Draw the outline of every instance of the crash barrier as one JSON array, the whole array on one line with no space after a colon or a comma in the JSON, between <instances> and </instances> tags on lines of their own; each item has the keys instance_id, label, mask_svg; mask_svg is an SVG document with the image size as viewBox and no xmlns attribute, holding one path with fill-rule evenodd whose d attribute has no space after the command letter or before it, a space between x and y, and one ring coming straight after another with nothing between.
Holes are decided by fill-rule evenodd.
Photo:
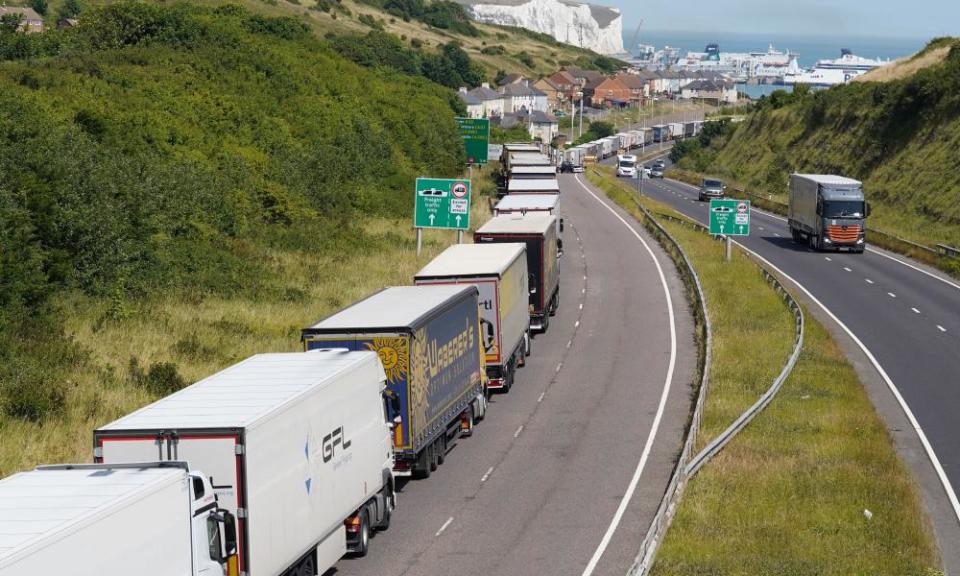
<instances>
[{"instance_id":1,"label":"crash barrier","mask_svg":"<svg viewBox=\"0 0 960 576\"><path fill-rule=\"evenodd\" d=\"M652 568L656 553L665 536L689 479L760 413L773 399L789 376L799 357L804 339L804 317L801 307L774 275L758 262L766 280L782 298L795 317L794 346L786 364L767 391L746 411L696 455L691 455L700 432L703 409L709 384L709 371L712 349L712 334L705 299L699 279L688 258L678 243L660 224L655 218L663 218L708 234L708 228L696 222L660 214L655 217L634 197L633 202L642 211L644 225L664 247L675 261L694 301L700 344L698 367L700 382L696 403L684 446L661 502L627 576L646 576Z\"/></svg>"}]
</instances>

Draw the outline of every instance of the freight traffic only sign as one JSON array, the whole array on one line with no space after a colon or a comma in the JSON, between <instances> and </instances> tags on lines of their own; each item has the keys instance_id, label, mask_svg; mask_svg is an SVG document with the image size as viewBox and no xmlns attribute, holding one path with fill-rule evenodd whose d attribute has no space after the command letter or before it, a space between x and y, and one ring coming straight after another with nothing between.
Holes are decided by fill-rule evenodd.
<instances>
[{"instance_id":1,"label":"freight traffic only sign","mask_svg":"<svg viewBox=\"0 0 960 576\"><path fill-rule=\"evenodd\" d=\"M711 199L710 204L709 232L713 235L740 236L748 236L750 232L750 202L744 200L722 199Z\"/></svg>"},{"instance_id":2,"label":"freight traffic only sign","mask_svg":"<svg viewBox=\"0 0 960 576\"><path fill-rule=\"evenodd\" d=\"M470 179L444 179L418 178L416 182L414 228L425 228L467 230L470 224L471 185Z\"/></svg>"},{"instance_id":3,"label":"freight traffic only sign","mask_svg":"<svg viewBox=\"0 0 960 576\"><path fill-rule=\"evenodd\" d=\"M480 119L461 117L456 118L464 142L468 164L484 164L488 163L488 148L490 136L490 126L489 119Z\"/></svg>"}]
</instances>

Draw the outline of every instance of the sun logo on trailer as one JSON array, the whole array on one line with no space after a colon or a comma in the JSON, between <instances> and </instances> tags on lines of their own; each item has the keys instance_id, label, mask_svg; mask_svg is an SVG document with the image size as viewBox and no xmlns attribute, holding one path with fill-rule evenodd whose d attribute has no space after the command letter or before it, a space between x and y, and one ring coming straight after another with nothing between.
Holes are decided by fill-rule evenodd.
<instances>
[{"instance_id":1,"label":"sun logo on trailer","mask_svg":"<svg viewBox=\"0 0 960 576\"><path fill-rule=\"evenodd\" d=\"M374 338L372 342L365 344L366 349L377 353L383 366L388 382L394 384L404 379L408 372L409 368L408 363L409 357L408 350L408 346L406 338Z\"/></svg>"}]
</instances>

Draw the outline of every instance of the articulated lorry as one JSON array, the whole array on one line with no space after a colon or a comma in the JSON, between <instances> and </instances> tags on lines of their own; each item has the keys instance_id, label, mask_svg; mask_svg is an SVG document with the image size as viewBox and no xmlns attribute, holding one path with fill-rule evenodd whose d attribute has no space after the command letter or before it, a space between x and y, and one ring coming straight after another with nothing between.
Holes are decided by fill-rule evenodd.
<instances>
[{"instance_id":1,"label":"articulated lorry","mask_svg":"<svg viewBox=\"0 0 960 576\"><path fill-rule=\"evenodd\" d=\"M861 182L841 176L831 175L791 174L790 178L788 222L794 241L807 243L816 250L832 249L862 253L865 248L865 220L869 213L869 206L865 201Z\"/></svg>"},{"instance_id":2,"label":"articulated lorry","mask_svg":"<svg viewBox=\"0 0 960 576\"><path fill-rule=\"evenodd\" d=\"M530 320L527 308L528 284L525 244L460 244L449 247L415 275L415 285L475 285L479 291L479 303L481 334L489 389L508 392L514 383L516 367L524 365L531 347Z\"/></svg>"},{"instance_id":3,"label":"articulated lorry","mask_svg":"<svg viewBox=\"0 0 960 576\"><path fill-rule=\"evenodd\" d=\"M512 178L508 181L507 190L508 195L527 194L560 194L560 190L559 181L555 175L549 178L537 179L518 179Z\"/></svg>"},{"instance_id":4,"label":"articulated lorry","mask_svg":"<svg viewBox=\"0 0 960 576\"><path fill-rule=\"evenodd\" d=\"M547 332L550 317L556 314L559 304L560 249L556 216L544 213L498 215L475 232L474 242L478 244L507 243L526 243L529 293L528 303L532 329L541 332Z\"/></svg>"},{"instance_id":5,"label":"articulated lorry","mask_svg":"<svg viewBox=\"0 0 960 576\"><path fill-rule=\"evenodd\" d=\"M367 552L371 530L388 528L395 504L391 423L386 418L385 373L376 353L336 350L256 355L94 431L94 460L109 465L147 461L184 461L210 478L209 500L237 517L237 549L239 574L249 576L296 576L325 573L348 551L362 557ZM144 563L134 554L125 558L139 569ZM153 522L148 514L137 521ZM113 537L100 540L116 545Z\"/></svg>"},{"instance_id":6,"label":"articulated lorry","mask_svg":"<svg viewBox=\"0 0 960 576\"><path fill-rule=\"evenodd\" d=\"M406 286L386 288L303 330L302 340L306 349L336 347L377 352L381 359L386 373L388 387L395 402L389 406L389 416L394 422L395 473L399 475L427 478L441 464L460 437L472 430L474 421L483 417L486 408L484 367L479 325L478 290L474 285L464 286Z\"/></svg>"},{"instance_id":7,"label":"articulated lorry","mask_svg":"<svg viewBox=\"0 0 960 576\"><path fill-rule=\"evenodd\" d=\"M185 462L157 462L122 465L68 465L44 466L0 480L0 573L4 576L109 576L129 574L140 576L236 576L238 572L236 552L236 520L232 513L219 507L208 479L201 472L191 472Z\"/></svg>"},{"instance_id":8,"label":"articulated lorry","mask_svg":"<svg viewBox=\"0 0 960 576\"><path fill-rule=\"evenodd\" d=\"M556 178L557 172L556 166L550 165L548 166L518 166L512 169L509 174L509 179L547 179Z\"/></svg>"}]
</instances>

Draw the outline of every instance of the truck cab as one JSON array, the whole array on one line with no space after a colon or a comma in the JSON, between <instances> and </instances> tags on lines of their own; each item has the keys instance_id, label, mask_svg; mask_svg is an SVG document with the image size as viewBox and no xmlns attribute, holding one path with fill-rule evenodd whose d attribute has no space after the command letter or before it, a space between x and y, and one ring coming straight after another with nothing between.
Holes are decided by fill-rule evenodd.
<instances>
[{"instance_id":1,"label":"truck cab","mask_svg":"<svg viewBox=\"0 0 960 576\"><path fill-rule=\"evenodd\" d=\"M191 500L192 528L196 576L239 576L236 518L232 513L218 507L217 497L209 480L201 471L190 471L189 477Z\"/></svg>"},{"instance_id":2,"label":"truck cab","mask_svg":"<svg viewBox=\"0 0 960 576\"><path fill-rule=\"evenodd\" d=\"M862 253L865 249L865 221L871 211L865 200L862 184L858 181L840 176L822 175L792 174L790 182L789 224L794 242L806 242L814 250L832 250Z\"/></svg>"}]
</instances>

